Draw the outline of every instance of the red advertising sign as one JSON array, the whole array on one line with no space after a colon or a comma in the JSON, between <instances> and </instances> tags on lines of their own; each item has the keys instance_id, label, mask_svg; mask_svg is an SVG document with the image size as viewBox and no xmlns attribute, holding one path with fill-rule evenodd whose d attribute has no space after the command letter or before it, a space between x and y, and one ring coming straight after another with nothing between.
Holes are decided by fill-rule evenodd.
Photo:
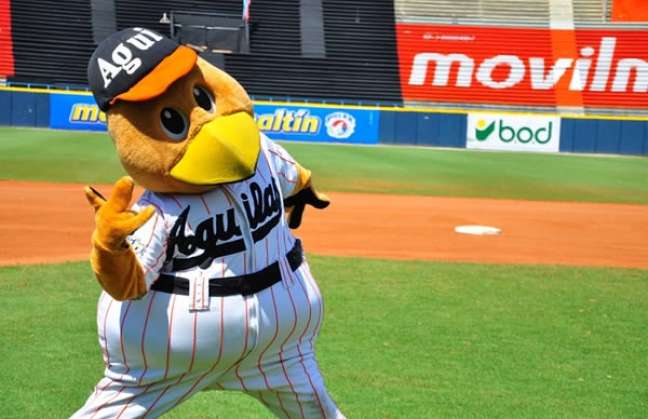
<instances>
[{"instance_id":1,"label":"red advertising sign","mask_svg":"<svg viewBox=\"0 0 648 419\"><path fill-rule=\"evenodd\" d=\"M481 26L413 24L397 24L398 49L402 92L404 100L505 105L548 106L579 106L608 108L648 109L648 29L593 29L555 30L544 28L485 27Z\"/></svg>"},{"instance_id":2,"label":"red advertising sign","mask_svg":"<svg viewBox=\"0 0 648 419\"><path fill-rule=\"evenodd\" d=\"M648 22L648 8L645 0L614 0L612 10L612 20L620 22Z\"/></svg>"},{"instance_id":3,"label":"red advertising sign","mask_svg":"<svg viewBox=\"0 0 648 419\"><path fill-rule=\"evenodd\" d=\"M14 63L11 28L11 15L10 0L0 0L0 76L10 76L14 74Z\"/></svg>"}]
</instances>

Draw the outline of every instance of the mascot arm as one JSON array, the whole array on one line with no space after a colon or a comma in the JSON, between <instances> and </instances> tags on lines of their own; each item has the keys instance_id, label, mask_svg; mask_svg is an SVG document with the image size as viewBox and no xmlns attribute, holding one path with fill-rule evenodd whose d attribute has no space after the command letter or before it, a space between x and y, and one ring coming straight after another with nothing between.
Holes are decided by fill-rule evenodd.
<instances>
[{"instance_id":1,"label":"mascot arm","mask_svg":"<svg viewBox=\"0 0 648 419\"><path fill-rule=\"evenodd\" d=\"M146 293L147 289L144 272L139 263L136 255L126 241L128 236L149 220L155 211L153 207L148 207L138 213L128 210L134 186L132 179L128 177L123 177L116 182L110 199L106 200L91 188L87 187L85 191L88 200L95 210L95 229L92 236L92 243L91 264L97 278L103 289L115 299L121 301L140 297Z\"/></svg>"},{"instance_id":2,"label":"mascot arm","mask_svg":"<svg viewBox=\"0 0 648 419\"><path fill-rule=\"evenodd\" d=\"M310 205L318 209L325 209L330 203L329 198L324 194L316 190L313 184L311 171L303 167L291 157L289 153L282 147L271 140L266 139L271 160L277 173L284 198L283 202L287 214L289 227L295 229L300 226L302 218L306 205Z\"/></svg>"},{"instance_id":3,"label":"mascot arm","mask_svg":"<svg viewBox=\"0 0 648 419\"><path fill-rule=\"evenodd\" d=\"M288 221L290 229L297 229L301 224L302 218L306 205L310 205L318 209L325 209L330 203L329 198L324 194L316 190L312 184L311 172L297 164L297 169L299 173L299 182L297 186L293 191L293 194L284 199L284 206L288 215Z\"/></svg>"}]
</instances>

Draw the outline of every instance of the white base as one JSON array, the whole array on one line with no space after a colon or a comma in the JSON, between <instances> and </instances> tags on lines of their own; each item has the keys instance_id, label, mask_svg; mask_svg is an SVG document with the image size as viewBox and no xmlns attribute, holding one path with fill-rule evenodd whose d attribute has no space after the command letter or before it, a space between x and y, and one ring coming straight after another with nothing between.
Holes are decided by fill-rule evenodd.
<instances>
[{"instance_id":1,"label":"white base","mask_svg":"<svg viewBox=\"0 0 648 419\"><path fill-rule=\"evenodd\" d=\"M461 225L463 226L458 226L454 229L456 233L464 234L477 235L497 235L501 233L501 229L494 227L490 226L474 225Z\"/></svg>"}]
</instances>

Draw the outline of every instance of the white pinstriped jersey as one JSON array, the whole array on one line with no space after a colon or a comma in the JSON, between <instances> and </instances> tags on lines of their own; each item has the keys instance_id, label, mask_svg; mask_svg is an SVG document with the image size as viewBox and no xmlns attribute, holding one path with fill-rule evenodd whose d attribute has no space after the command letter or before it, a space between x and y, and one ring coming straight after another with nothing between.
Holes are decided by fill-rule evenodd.
<instances>
[{"instance_id":1,"label":"white pinstriped jersey","mask_svg":"<svg viewBox=\"0 0 648 419\"><path fill-rule=\"evenodd\" d=\"M104 376L86 402L72 417L92 419L158 417L201 390L212 389L244 391L261 402L277 416L287 418L344 418L327 391L315 358L314 345L322 323L323 305L320 292L306 261L293 272L285 256L296 242L284 219L282 198L292 194L299 175L294 161L283 148L262 135L261 150L255 174L250 178L233 184L223 185L203 194L191 195L144 193L133 209L154 205L157 213L128 239L144 271L148 292L139 300L116 301L103 291L98 304L97 319L99 342L106 367ZM206 279L236 276L259 271L275 262L279 263L282 281L255 294L221 297L202 295L195 284L207 284ZM160 273L170 273L190 280L189 295L171 294L150 289Z\"/></svg>"},{"instance_id":2,"label":"white pinstriped jersey","mask_svg":"<svg viewBox=\"0 0 648 419\"><path fill-rule=\"evenodd\" d=\"M148 289L161 273L174 273L192 280L199 274L207 278L230 277L258 271L278 260L292 248L295 240L284 220L282 198L291 195L299 176L294 160L283 148L262 135L261 150L255 175L244 181L222 186L200 195L160 194L146 191L134 207L136 211L148 205L156 206L156 214L130 237L129 241L145 271L145 279Z\"/></svg>"}]
</instances>

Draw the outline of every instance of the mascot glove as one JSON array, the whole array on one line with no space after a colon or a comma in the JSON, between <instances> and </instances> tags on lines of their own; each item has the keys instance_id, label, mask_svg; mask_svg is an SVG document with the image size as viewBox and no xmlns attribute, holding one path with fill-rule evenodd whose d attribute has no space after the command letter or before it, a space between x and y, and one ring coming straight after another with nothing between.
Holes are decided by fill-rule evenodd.
<instances>
[{"instance_id":1,"label":"mascot glove","mask_svg":"<svg viewBox=\"0 0 648 419\"><path fill-rule=\"evenodd\" d=\"M98 246L110 251L116 252L130 248L125 240L132 233L148 221L155 212L155 208L152 205L137 213L128 209L132 196L134 185L133 179L125 175L115 183L112 194L108 200L104 199L97 191L90 187L85 188L86 197L95 211L95 230L93 234L93 242Z\"/></svg>"},{"instance_id":2,"label":"mascot glove","mask_svg":"<svg viewBox=\"0 0 648 419\"><path fill-rule=\"evenodd\" d=\"M291 229L297 229L301 224L302 218L306 205L310 205L318 209L323 209L329 206L330 202L329 198L324 194L315 190L310 179L300 191L284 200L284 206L288 215L288 224Z\"/></svg>"}]
</instances>

